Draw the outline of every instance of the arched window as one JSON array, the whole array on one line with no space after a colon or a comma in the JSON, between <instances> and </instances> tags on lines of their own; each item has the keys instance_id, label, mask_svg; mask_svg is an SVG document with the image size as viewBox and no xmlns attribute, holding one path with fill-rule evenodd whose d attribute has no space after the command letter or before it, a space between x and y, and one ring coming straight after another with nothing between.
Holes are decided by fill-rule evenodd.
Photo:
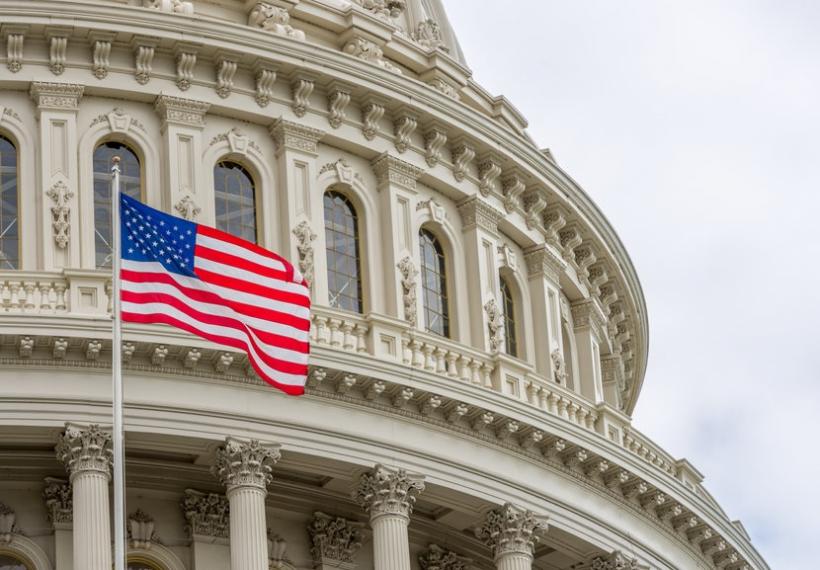
<instances>
[{"instance_id":1,"label":"arched window","mask_svg":"<svg viewBox=\"0 0 820 570\"><path fill-rule=\"evenodd\" d=\"M127 570L163 570L160 566L156 565L141 558L129 558L127 564Z\"/></svg>"},{"instance_id":2,"label":"arched window","mask_svg":"<svg viewBox=\"0 0 820 570\"><path fill-rule=\"evenodd\" d=\"M356 312L362 312L362 292L358 224L358 218L353 204L342 194L328 190L324 195L324 210L329 302L330 306Z\"/></svg>"},{"instance_id":3,"label":"arched window","mask_svg":"<svg viewBox=\"0 0 820 570\"><path fill-rule=\"evenodd\" d=\"M256 243L257 239L257 229L255 191L255 185L252 177L246 169L238 163L227 161L223 161L216 164L214 171L214 183L216 222L216 228L248 241Z\"/></svg>"},{"instance_id":4,"label":"arched window","mask_svg":"<svg viewBox=\"0 0 820 570\"><path fill-rule=\"evenodd\" d=\"M426 329L430 332L447 337L449 336L449 311L447 293L446 270L446 262L442 246L438 239L429 230L421 229L420 234L421 276Z\"/></svg>"},{"instance_id":5,"label":"arched window","mask_svg":"<svg viewBox=\"0 0 820 570\"><path fill-rule=\"evenodd\" d=\"M11 141L0 135L0 269L19 269L19 235L18 212L18 192L17 149Z\"/></svg>"},{"instance_id":6,"label":"arched window","mask_svg":"<svg viewBox=\"0 0 820 570\"><path fill-rule=\"evenodd\" d=\"M500 279L500 285L503 304L503 314L505 341L505 350L508 355L518 357L517 342L517 335L515 315L515 304L511 289L506 279L502 276Z\"/></svg>"},{"instance_id":7,"label":"arched window","mask_svg":"<svg viewBox=\"0 0 820 570\"><path fill-rule=\"evenodd\" d=\"M0 553L0 570L30 570L28 566L20 559L12 555L8 554L4 554Z\"/></svg>"},{"instance_id":8,"label":"arched window","mask_svg":"<svg viewBox=\"0 0 820 570\"><path fill-rule=\"evenodd\" d=\"M120 156L120 191L125 194L136 199L141 199L142 188L140 160L134 151L124 144L119 142L105 142L97 147L94 152L93 167L95 254L97 268L111 267L112 239L111 196L111 171L114 156Z\"/></svg>"}]
</instances>

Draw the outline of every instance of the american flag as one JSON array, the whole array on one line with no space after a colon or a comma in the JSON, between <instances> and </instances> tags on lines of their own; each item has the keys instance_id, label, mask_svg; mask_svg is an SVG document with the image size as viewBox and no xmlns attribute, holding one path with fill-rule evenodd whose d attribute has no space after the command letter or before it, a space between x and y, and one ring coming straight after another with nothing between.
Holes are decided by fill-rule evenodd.
<instances>
[{"instance_id":1,"label":"american flag","mask_svg":"<svg viewBox=\"0 0 820 570\"><path fill-rule=\"evenodd\" d=\"M308 368L310 313L309 289L301 273L283 258L258 246L227 233L155 210L126 195L121 193L121 255L122 321L167 324L184 330L213 342L244 351L259 377L288 394L303 395Z\"/></svg>"}]
</instances>

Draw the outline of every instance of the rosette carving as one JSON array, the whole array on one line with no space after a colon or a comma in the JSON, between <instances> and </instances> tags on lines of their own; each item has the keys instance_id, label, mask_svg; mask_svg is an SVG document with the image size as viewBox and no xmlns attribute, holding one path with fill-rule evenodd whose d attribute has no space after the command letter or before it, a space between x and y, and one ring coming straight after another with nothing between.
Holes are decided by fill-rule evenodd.
<instances>
[{"instance_id":1,"label":"rosette carving","mask_svg":"<svg viewBox=\"0 0 820 570\"><path fill-rule=\"evenodd\" d=\"M392 470L379 464L375 466L373 470L362 475L357 488L353 495L354 500L364 508L373 517L386 514L394 514L409 517L412 512L418 494L424 490L424 483L420 477L411 476L404 469Z\"/></svg>"},{"instance_id":2,"label":"rosette carving","mask_svg":"<svg viewBox=\"0 0 820 570\"><path fill-rule=\"evenodd\" d=\"M85 428L72 424L68 424L56 447L56 453L59 460L64 464L72 479L77 474L88 471L94 471L102 473L106 476L110 476L110 470L112 462L111 434L102 430L99 425L91 425Z\"/></svg>"},{"instance_id":3,"label":"rosette carving","mask_svg":"<svg viewBox=\"0 0 820 570\"><path fill-rule=\"evenodd\" d=\"M524 554L532 556L534 547L539 539L539 535L545 532L547 528L546 523L534 515L531 511L519 509L508 503L501 507L490 511L482 525L475 530L476 537L483 541L493 552L495 558L511 553Z\"/></svg>"},{"instance_id":4,"label":"rosette carving","mask_svg":"<svg viewBox=\"0 0 820 570\"><path fill-rule=\"evenodd\" d=\"M282 455L276 447L262 445L258 440L252 440L245 442L232 438L227 438L225 444L217 450L217 457L214 469L215 474L228 489L228 491L238 487L256 487L264 490L272 479L272 468Z\"/></svg>"}]
</instances>

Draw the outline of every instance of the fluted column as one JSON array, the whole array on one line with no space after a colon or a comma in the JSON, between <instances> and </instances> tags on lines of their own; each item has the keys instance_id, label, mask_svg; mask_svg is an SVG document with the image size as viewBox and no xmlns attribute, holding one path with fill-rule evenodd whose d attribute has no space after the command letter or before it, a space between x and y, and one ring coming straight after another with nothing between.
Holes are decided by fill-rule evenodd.
<instances>
[{"instance_id":1,"label":"fluted column","mask_svg":"<svg viewBox=\"0 0 820 570\"><path fill-rule=\"evenodd\" d=\"M357 489L354 493L354 498L370 514L370 525L373 532L374 570L411 570L408 527L412 510L418 494L424 490L424 484L420 477L410 476L403 470L392 470L377 464L373 470L362 475Z\"/></svg>"},{"instance_id":2,"label":"fluted column","mask_svg":"<svg viewBox=\"0 0 820 570\"><path fill-rule=\"evenodd\" d=\"M272 467L281 456L277 446L263 445L257 440L245 441L229 438L217 452L217 459L214 471L227 489L226 495L229 501L230 517L230 549L232 570L269 570L265 505L268 485L272 479Z\"/></svg>"},{"instance_id":3,"label":"fluted column","mask_svg":"<svg viewBox=\"0 0 820 570\"><path fill-rule=\"evenodd\" d=\"M541 535L547 530L546 520L535 516L532 512L519 509L508 503L501 507L489 512L483 523L476 531L476 536L480 539L492 550L497 570L531 570L533 561L533 550Z\"/></svg>"},{"instance_id":4,"label":"fluted column","mask_svg":"<svg viewBox=\"0 0 820 570\"><path fill-rule=\"evenodd\" d=\"M73 509L73 567L78 570L110 570L112 564L108 484L112 459L111 442L111 435L101 430L97 424L85 427L67 423L65 431L56 448L58 459L63 462L69 474L72 487Z\"/></svg>"}]
</instances>

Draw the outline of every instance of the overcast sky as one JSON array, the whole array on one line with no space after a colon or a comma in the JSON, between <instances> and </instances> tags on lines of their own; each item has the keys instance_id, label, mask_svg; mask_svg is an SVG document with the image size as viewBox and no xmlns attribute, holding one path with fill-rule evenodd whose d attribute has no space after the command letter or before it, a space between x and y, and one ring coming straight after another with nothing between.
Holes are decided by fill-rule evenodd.
<instances>
[{"instance_id":1,"label":"overcast sky","mask_svg":"<svg viewBox=\"0 0 820 570\"><path fill-rule=\"evenodd\" d=\"M820 237L820 1L689 0L676 2L657 0L522 0L504 3L470 0L444 0L476 80L494 94L505 94L530 121L529 132L541 147L550 147L560 165L588 191L619 233L636 266L647 300L650 325L650 351L647 375L635 415L636 426L677 457L688 457L706 476L706 486L733 519L741 519L759 550L774 570L817 569L820 450Z\"/></svg>"}]
</instances>

